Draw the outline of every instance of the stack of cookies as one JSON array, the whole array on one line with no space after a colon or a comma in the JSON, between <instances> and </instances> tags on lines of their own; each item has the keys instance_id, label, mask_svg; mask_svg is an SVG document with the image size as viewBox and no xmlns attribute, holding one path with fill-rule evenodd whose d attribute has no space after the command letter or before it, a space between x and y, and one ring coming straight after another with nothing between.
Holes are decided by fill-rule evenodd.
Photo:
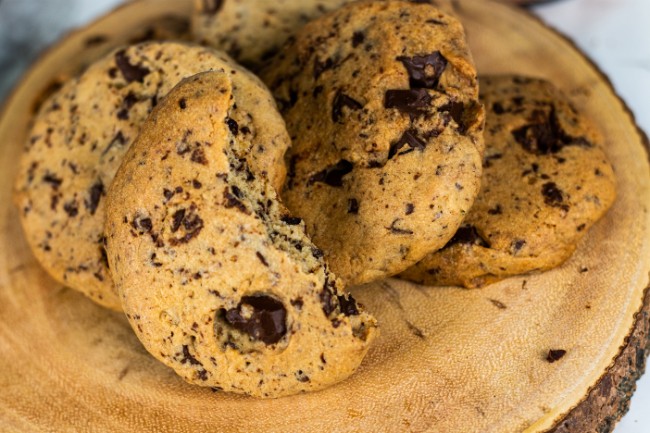
<instances>
[{"instance_id":1,"label":"stack of cookies","mask_svg":"<svg viewBox=\"0 0 650 433\"><path fill-rule=\"evenodd\" d=\"M476 289L514 275L546 270L563 264L592 225L603 216L615 198L615 180L599 134L558 90L542 79L517 76L488 76L478 79L462 26L443 1L247 0L197 1L192 25L195 43L171 41L142 43L116 49L45 100L34 119L15 187L24 232L37 259L53 278L108 308L124 312L146 350L191 383L259 397L276 397L325 388L353 374L378 334L378 322L344 288L395 276L431 286L457 285Z\"/></svg>"}]
</instances>

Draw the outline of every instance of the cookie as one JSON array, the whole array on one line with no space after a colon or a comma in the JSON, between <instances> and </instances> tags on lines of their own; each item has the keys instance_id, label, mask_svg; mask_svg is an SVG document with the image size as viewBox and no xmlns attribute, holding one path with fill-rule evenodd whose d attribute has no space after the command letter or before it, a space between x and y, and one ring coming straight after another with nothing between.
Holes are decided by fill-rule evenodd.
<instances>
[{"instance_id":1,"label":"cookie","mask_svg":"<svg viewBox=\"0 0 650 433\"><path fill-rule=\"evenodd\" d=\"M323 251L333 271L349 285L359 284L399 273L447 243L471 207L480 185L484 109L479 103L476 73L461 24L454 18L427 4L396 2L354 2L306 25L261 75L274 94L286 121L293 143L287 154L288 176L282 196L288 208L305 220L308 232Z\"/></svg>"},{"instance_id":2,"label":"cookie","mask_svg":"<svg viewBox=\"0 0 650 433\"><path fill-rule=\"evenodd\" d=\"M207 70L224 70L236 77L234 94L242 96L242 111L233 110L232 127L251 138L251 152L255 157L251 162L260 173L267 172L277 187L283 183L285 172L282 158L289 141L283 122L268 91L260 81L223 54L203 47L169 42L165 43L146 43L116 50L91 66L79 77L70 81L43 103L31 129L16 183L16 198L25 235L37 259L56 280L85 294L98 303L117 310L121 308L109 275L103 245L104 201L106 192L123 157L152 108L183 78ZM192 185L178 185L181 189L164 192L171 197L191 189Z\"/></svg>"},{"instance_id":3,"label":"cookie","mask_svg":"<svg viewBox=\"0 0 650 433\"><path fill-rule=\"evenodd\" d=\"M255 170L250 156L251 136L237 131L230 123L235 111L251 104L234 92L234 81L227 73L207 72L184 80L160 104L145 123L140 136L128 152L107 197L107 251L112 273L129 321L148 351L191 383L259 397L275 397L323 388L347 377L356 369L377 333L375 320L342 290L342 285L327 267L321 253L304 233L304 224L284 209L271 182ZM184 192L168 198L163 192L181 187Z\"/></svg>"},{"instance_id":4,"label":"cookie","mask_svg":"<svg viewBox=\"0 0 650 433\"><path fill-rule=\"evenodd\" d=\"M273 57L294 32L311 20L351 2L353 0L275 0L271 2L267 0L195 0L192 18L192 32L195 39L214 47L226 51L238 61L255 71L266 61ZM421 3L447 4L447 0L417 0Z\"/></svg>"},{"instance_id":5,"label":"cookie","mask_svg":"<svg viewBox=\"0 0 650 433\"><path fill-rule=\"evenodd\" d=\"M573 253L577 244L593 224L603 216L615 199L615 176L603 150L603 141L588 120L576 111L567 98L548 81L516 76L492 76L481 78L481 97L487 111L483 184L480 193L462 226L447 245L402 274L403 278L430 285L455 285L476 288L512 275L551 269L561 264Z\"/></svg>"}]
</instances>

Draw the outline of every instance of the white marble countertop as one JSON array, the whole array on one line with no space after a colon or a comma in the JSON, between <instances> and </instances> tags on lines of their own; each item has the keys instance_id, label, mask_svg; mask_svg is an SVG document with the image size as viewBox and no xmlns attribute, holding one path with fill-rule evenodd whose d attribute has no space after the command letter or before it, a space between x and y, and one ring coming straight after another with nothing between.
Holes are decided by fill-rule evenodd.
<instances>
[{"instance_id":1,"label":"white marble countertop","mask_svg":"<svg viewBox=\"0 0 650 433\"><path fill-rule=\"evenodd\" d=\"M642 129L650 132L650 0L560 0L536 6L531 9L550 25L573 39L600 67L611 79L618 93L629 105ZM0 101L3 101L9 89L32 60L44 47L57 39L70 28L81 25L118 4L122 0L0 0ZM646 374L639 382L629 412L615 429L615 433L650 433L650 374ZM14 56L16 52L22 53L20 57ZM34 14L36 8L40 13Z\"/></svg>"}]
</instances>

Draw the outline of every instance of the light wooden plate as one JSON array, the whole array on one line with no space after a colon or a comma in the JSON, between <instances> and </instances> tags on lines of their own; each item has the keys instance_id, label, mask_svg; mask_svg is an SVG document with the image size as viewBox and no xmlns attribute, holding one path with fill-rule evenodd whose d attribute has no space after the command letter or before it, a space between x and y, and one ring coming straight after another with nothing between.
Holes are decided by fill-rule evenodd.
<instances>
[{"instance_id":1,"label":"light wooden plate","mask_svg":"<svg viewBox=\"0 0 650 433\"><path fill-rule=\"evenodd\" d=\"M162 16L188 17L191 0L142 0L123 7L70 36L44 54L23 79L7 103L0 119L0 358L0 431L45 431L123 432L127 431L328 432L367 432L428 431L436 432L607 431L626 409L627 401L645 361L648 345L648 300L645 296L650 268L650 220L647 207L650 202L650 170L643 137L625 106L616 96L607 80L571 43L520 10L484 0L455 1L481 73L514 72L549 78L570 95L575 105L593 119L607 138L607 152L618 174L618 198L610 213L592 229L574 256L562 267L540 275L512 278L481 290L471 291L454 288L429 288L392 280L355 289L354 294L381 320L382 335L357 373L347 381L322 392L268 401L240 397L188 385L146 353L121 314L107 311L51 280L33 259L19 227L17 211L10 203L14 174L33 106L59 77L69 75L112 46L130 39ZM552 364L546 360L549 350L566 350L566 355Z\"/></svg>"}]
</instances>

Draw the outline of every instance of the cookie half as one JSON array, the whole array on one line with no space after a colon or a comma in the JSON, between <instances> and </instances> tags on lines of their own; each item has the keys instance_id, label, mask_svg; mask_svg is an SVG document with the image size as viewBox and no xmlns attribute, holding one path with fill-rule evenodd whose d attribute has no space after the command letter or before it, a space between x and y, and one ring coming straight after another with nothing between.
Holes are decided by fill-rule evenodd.
<instances>
[{"instance_id":1,"label":"cookie half","mask_svg":"<svg viewBox=\"0 0 650 433\"><path fill-rule=\"evenodd\" d=\"M356 369L377 333L376 322L348 295L343 293L340 281L329 271L321 253L305 234L303 223L285 210L272 184L254 169L250 155L251 139L231 126L234 109L248 104L234 92L233 77L220 71L194 76L180 83L154 111L125 159L107 196L107 251L112 273L130 324L149 352L191 383L259 397L275 397L320 389L346 378ZM168 197L163 192L180 186L184 192Z\"/></svg>"},{"instance_id":2,"label":"cookie half","mask_svg":"<svg viewBox=\"0 0 650 433\"><path fill-rule=\"evenodd\" d=\"M574 252L576 245L594 223L603 216L615 199L615 176L603 149L604 143L591 123L575 109L564 95L548 81L517 76L490 76L481 78L481 96L487 111L483 184L478 197L462 226L448 244L403 273L400 277L431 285L456 285L474 288L514 275L550 269L561 264Z\"/></svg>"},{"instance_id":3,"label":"cookie half","mask_svg":"<svg viewBox=\"0 0 650 433\"><path fill-rule=\"evenodd\" d=\"M91 66L79 77L70 81L44 103L31 128L16 183L16 198L24 231L36 258L55 279L85 294L98 303L117 310L122 308L109 276L103 244L104 204L105 194L125 153L138 134L142 124L152 109L183 78L206 70L221 70L233 76L234 94L242 100L241 107L232 111L232 127L251 139L251 163L259 173L267 173L276 187L282 185L285 177L283 155L290 142L284 124L269 93L260 81L223 54L207 48L172 42L142 44L116 50ZM171 197L194 187L190 183L164 193Z\"/></svg>"},{"instance_id":4,"label":"cookie half","mask_svg":"<svg viewBox=\"0 0 650 433\"><path fill-rule=\"evenodd\" d=\"M287 154L288 178L282 195L288 208L305 220L308 232L323 250L334 272L350 285L364 283L401 272L448 242L471 207L480 185L481 167L483 108L479 103L476 73L461 24L454 18L427 4L394 1L390 2L354 2L306 25L261 76L275 94L294 144Z\"/></svg>"}]
</instances>

